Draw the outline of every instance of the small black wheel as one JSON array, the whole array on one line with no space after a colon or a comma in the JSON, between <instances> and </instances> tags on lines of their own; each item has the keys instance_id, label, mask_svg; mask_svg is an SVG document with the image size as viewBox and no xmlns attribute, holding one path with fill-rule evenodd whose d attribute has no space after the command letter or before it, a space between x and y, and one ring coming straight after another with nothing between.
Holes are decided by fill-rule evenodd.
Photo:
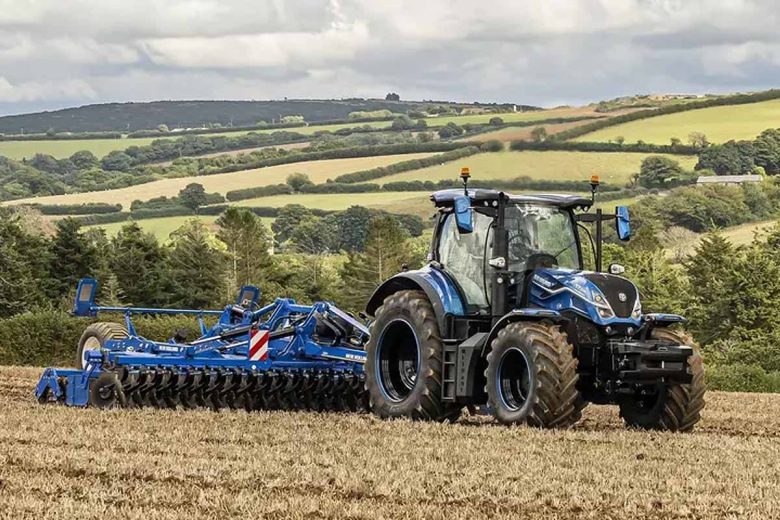
<instances>
[{"instance_id":1,"label":"small black wheel","mask_svg":"<svg viewBox=\"0 0 780 520\"><path fill-rule=\"evenodd\" d=\"M95 381L91 383L90 388L89 404L94 407L104 409L109 408L124 407L126 404L126 399L119 379L115 373L111 372L103 372Z\"/></svg>"}]
</instances>

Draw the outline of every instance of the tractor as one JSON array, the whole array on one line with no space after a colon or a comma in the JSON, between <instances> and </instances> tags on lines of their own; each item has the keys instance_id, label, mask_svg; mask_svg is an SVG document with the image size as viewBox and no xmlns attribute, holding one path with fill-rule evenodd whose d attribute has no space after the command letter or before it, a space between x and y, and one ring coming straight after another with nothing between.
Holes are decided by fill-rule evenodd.
<instances>
[{"instance_id":1,"label":"tractor","mask_svg":"<svg viewBox=\"0 0 780 520\"><path fill-rule=\"evenodd\" d=\"M643 313L637 286L621 275L626 269L615 263L602 273L603 223L614 221L617 239L630 239L630 220L627 207L616 206L614 214L597 209L591 213L599 183L596 175L590 180L591 196L548 194L513 195L491 189L469 189L469 169L462 169L463 188L436 191L430 198L437 209L428 263L419 270L405 270L381 283L367 303L366 312L372 319L364 369L371 410L380 417L455 421L465 407L481 409L505 425L522 424L545 428L567 428L578 422L587 404L618 404L621 416L628 427L674 431L690 431L696 423L704 406L705 383L702 358L691 337L678 327L687 320L676 314ZM584 270L584 236L589 238L595 270Z\"/></svg>"}]
</instances>

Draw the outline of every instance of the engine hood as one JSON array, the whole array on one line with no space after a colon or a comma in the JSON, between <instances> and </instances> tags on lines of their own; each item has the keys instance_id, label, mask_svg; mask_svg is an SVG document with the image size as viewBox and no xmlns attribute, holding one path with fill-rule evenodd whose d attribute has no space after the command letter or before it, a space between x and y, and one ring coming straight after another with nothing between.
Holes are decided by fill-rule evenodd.
<instances>
[{"instance_id":1,"label":"engine hood","mask_svg":"<svg viewBox=\"0 0 780 520\"><path fill-rule=\"evenodd\" d=\"M530 296L533 303L552 310L561 311L570 310L586 316L596 322L607 324L615 321L622 322L630 321L638 323L641 319L641 306L637 287L630 281L625 278L611 274L561 269L536 269L532 275Z\"/></svg>"}]
</instances>

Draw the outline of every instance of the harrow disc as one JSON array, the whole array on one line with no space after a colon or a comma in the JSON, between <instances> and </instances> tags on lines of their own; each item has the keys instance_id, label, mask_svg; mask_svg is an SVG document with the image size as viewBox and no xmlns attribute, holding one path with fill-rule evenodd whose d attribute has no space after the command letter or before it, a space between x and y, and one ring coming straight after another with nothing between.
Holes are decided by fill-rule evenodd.
<instances>
[{"instance_id":1,"label":"harrow disc","mask_svg":"<svg viewBox=\"0 0 780 520\"><path fill-rule=\"evenodd\" d=\"M115 372L103 372L91 385L89 399L90 405L100 408L107 408L122 407L126 406L125 394L119 378Z\"/></svg>"},{"instance_id":2,"label":"harrow disc","mask_svg":"<svg viewBox=\"0 0 780 520\"><path fill-rule=\"evenodd\" d=\"M265 410L290 410L365 412L368 408L363 376L345 372L337 372L330 370L275 370L264 372L234 369L184 367L168 368L160 367L121 367L101 374L93 384L90 394L90 404L99 408L126 407L182 408L186 409L207 408L214 410L229 409L240 409L248 411Z\"/></svg>"}]
</instances>

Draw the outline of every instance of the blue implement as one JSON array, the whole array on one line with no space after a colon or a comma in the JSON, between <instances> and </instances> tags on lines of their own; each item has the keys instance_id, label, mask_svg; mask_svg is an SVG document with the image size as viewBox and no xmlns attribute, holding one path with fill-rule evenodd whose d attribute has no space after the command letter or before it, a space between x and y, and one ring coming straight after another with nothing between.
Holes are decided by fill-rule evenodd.
<instances>
[{"instance_id":1,"label":"blue implement","mask_svg":"<svg viewBox=\"0 0 780 520\"><path fill-rule=\"evenodd\" d=\"M265 409L298 409L360 411L366 409L367 403L364 382L365 345L369 336L368 328L361 322L327 301L301 306L293 300L281 298L258 309L259 288L243 286L235 303L218 310L162 309L134 307L105 307L94 304L99 283L93 279L83 279L78 286L73 313L78 316L92 317L105 312L124 313L124 324L98 322L87 327L79 347L80 369L46 368L34 392L39 403L56 402L71 406L128 407L136 406ZM181 314L198 316L201 336L191 342L177 336L165 341L154 341L137 334L131 317L139 314ZM215 324L207 328L205 316L219 316Z\"/></svg>"}]
</instances>

